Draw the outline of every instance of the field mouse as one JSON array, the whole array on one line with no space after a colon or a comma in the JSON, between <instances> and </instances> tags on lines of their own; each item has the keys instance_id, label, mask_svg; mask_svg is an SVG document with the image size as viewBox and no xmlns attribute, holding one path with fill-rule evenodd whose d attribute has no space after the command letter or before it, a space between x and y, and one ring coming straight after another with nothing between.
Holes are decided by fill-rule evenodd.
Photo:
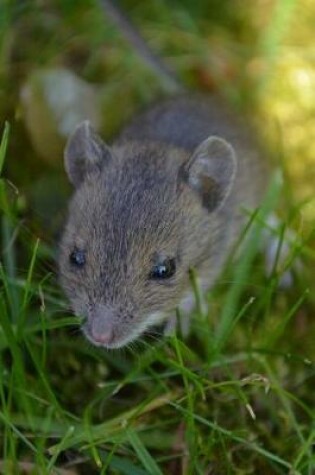
<instances>
[{"instance_id":1,"label":"field mouse","mask_svg":"<svg viewBox=\"0 0 315 475\"><path fill-rule=\"evenodd\" d=\"M172 318L178 308L188 312L192 301L189 270L195 268L202 290L211 288L225 261L232 244L239 235L245 215L240 208L254 209L259 203L264 190L264 161L247 125L233 115L217 97L186 94L163 100L140 115L124 128L110 147L95 133L87 121L80 124L69 138L65 151L65 168L75 191L69 206L68 218L60 244L59 263L60 280L75 313L85 317L82 327L87 338L95 345L110 348L119 348L131 342L155 325Z\"/></svg>"}]
</instances>

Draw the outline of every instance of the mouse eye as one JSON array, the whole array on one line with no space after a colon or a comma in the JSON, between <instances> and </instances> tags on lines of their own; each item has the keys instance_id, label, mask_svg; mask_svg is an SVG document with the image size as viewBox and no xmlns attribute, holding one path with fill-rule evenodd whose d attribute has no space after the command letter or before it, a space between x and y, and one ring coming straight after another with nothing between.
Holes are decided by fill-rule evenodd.
<instances>
[{"instance_id":1,"label":"mouse eye","mask_svg":"<svg viewBox=\"0 0 315 475\"><path fill-rule=\"evenodd\" d=\"M69 257L70 263L78 267L83 267L86 261L85 252L86 251L76 249L71 253Z\"/></svg>"},{"instance_id":2,"label":"mouse eye","mask_svg":"<svg viewBox=\"0 0 315 475\"><path fill-rule=\"evenodd\" d=\"M175 259L173 258L166 258L161 262L156 265L154 265L150 274L150 278L160 280L167 279L174 275L174 274L176 270L176 266Z\"/></svg>"}]
</instances>

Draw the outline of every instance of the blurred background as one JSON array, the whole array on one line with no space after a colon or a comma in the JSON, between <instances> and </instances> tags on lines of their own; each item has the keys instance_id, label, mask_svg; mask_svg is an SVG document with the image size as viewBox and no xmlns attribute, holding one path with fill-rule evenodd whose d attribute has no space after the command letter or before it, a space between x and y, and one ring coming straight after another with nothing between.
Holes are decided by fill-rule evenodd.
<instances>
[{"instance_id":1,"label":"blurred background","mask_svg":"<svg viewBox=\"0 0 315 475\"><path fill-rule=\"evenodd\" d=\"M19 191L20 212L31 215L31 225L42 233L44 228L55 234L60 226L60 212L70 191L64 176L62 155L66 136L81 119L88 117L108 141L126 120L145 105L168 93L161 79L143 60L102 8L99 0L1 0L0 21L0 122L9 121L11 128L9 154L6 160L6 174ZM315 44L314 40L315 4L312 0L203 0L196 2L185 0L157 0L141 1L121 0L119 4L150 46L173 70L184 85L198 91L214 92L225 96L238 113L248 115L273 159L283 167L287 182L287 198L297 211L295 225L301 230L310 230L315 217L315 129L313 124L315 112Z\"/></svg>"}]
</instances>

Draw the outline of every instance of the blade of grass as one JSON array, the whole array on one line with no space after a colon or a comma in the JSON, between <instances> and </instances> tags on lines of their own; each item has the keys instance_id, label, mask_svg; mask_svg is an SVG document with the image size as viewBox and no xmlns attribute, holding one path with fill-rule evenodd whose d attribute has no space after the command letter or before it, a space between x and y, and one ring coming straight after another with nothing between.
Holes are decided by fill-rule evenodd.
<instances>
[{"instance_id":1,"label":"blade of grass","mask_svg":"<svg viewBox=\"0 0 315 475\"><path fill-rule=\"evenodd\" d=\"M24 339L29 354L32 360L37 372L39 379L42 383L44 387L49 398L50 403L55 409L57 414L62 415L64 412L57 399L53 390L50 385L44 368L40 364L41 359L36 355L33 347L31 343L26 339Z\"/></svg>"},{"instance_id":2,"label":"blade of grass","mask_svg":"<svg viewBox=\"0 0 315 475\"><path fill-rule=\"evenodd\" d=\"M107 475L109 465L113 470L118 470L119 474L126 475L148 475L148 472L137 466L130 460L123 457L112 455L117 447L115 443L111 452L106 452L102 450L99 451L101 458L104 463L102 468L101 475Z\"/></svg>"},{"instance_id":3,"label":"blade of grass","mask_svg":"<svg viewBox=\"0 0 315 475\"><path fill-rule=\"evenodd\" d=\"M55 451L52 456L47 466L47 473L51 473L52 470L55 464L60 453L63 451L65 443L72 435L75 429L73 426L70 426L60 441L55 447L56 447Z\"/></svg>"},{"instance_id":4,"label":"blade of grass","mask_svg":"<svg viewBox=\"0 0 315 475\"><path fill-rule=\"evenodd\" d=\"M287 310L286 314L282 318L279 324L272 333L267 335L265 344L261 345L267 349L274 347L276 343L284 332L289 322L296 314L298 310L302 305L305 301L309 294L309 289L305 289L303 293L292 307Z\"/></svg>"},{"instance_id":5,"label":"blade of grass","mask_svg":"<svg viewBox=\"0 0 315 475\"><path fill-rule=\"evenodd\" d=\"M26 280L24 290L24 294L19 314L19 318L17 324L17 338L21 338L24 330L25 324L27 306L29 299L30 294L31 296L31 290L30 290L33 274L35 264L39 245L39 239L37 239L34 246Z\"/></svg>"},{"instance_id":6,"label":"blade of grass","mask_svg":"<svg viewBox=\"0 0 315 475\"><path fill-rule=\"evenodd\" d=\"M11 237L13 232L13 227L8 217L3 215L2 220L2 232L3 256L3 266L5 269L5 279L3 279L4 272L2 272L2 278L3 282L6 281L5 286L11 310L11 318L14 323L17 323L19 315L19 300L20 302L19 292L16 285L16 281L17 277L16 272L16 260L15 249L12 243Z\"/></svg>"},{"instance_id":7,"label":"blade of grass","mask_svg":"<svg viewBox=\"0 0 315 475\"><path fill-rule=\"evenodd\" d=\"M27 417L30 417L32 413L30 402L25 393L27 386L25 375L24 360L20 349L16 341L15 335L13 330L5 308L4 303L0 299L0 323L3 330L6 338L8 342L10 351L13 359L13 363L11 371L11 375L13 379L15 386L16 390L20 389L19 400L17 396L17 391L15 394L15 398L19 407L21 404ZM0 271L2 269L0 265Z\"/></svg>"},{"instance_id":8,"label":"blade of grass","mask_svg":"<svg viewBox=\"0 0 315 475\"><path fill-rule=\"evenodd\" d=\"M308 466L308 475L312 475L314 466L313 464L314 462L314 457L312 453L315 442L315 429L313 429L309 435L309 436L305 441L305 443L301 446L298 454L293 464L293 467L297 470L302 470L303 469L302 465L302 461L305 457L307 459L306 463Z\"/></svg>"},{"instance_id":9,"label":"blade of grass","mask_svg":"<svg viewBox=\"0 0 315 475\"><path fill-rule=\"evenodd\" d=\"M261 207L258 213L259 219L255 219L252 223L248 236L246 236L246 249L244 249L233 273L232 279L233 283L226 296L219 322L215 333L214 340L215 350L214 355L222 350L230 334L233 327L233 320L238 313L237 306L246 281L250 271L250 267L259 246L262 230L262 225L260 225L260 220L265 221L268 215L274 208L280 193L282 182L281 178L278 173L275 173L271 182L265 198Z\"/></svg>"},{"instance_id":10,"label":"blade of grass","mask_svg":"<svg viewBox=\"0 0 315 475\"><path fill-rule=\"evenodd\" d=\"M186 420L187 426L186 431L186 436L189 448L190 458L189 462L191 468L194 467L194 460L196 456L197 449L196 446L196 440L195 433L196 435L195 423L194 419L192 415L194 411L194 403L195 393L193 388L191 384L189 384L187 376L185 371L181 371L185 389L185 392L187 396L187 405ZM174 344L177 356L181 370L185 368L178 340L175 334L174 340ZM197 376L194 375L193 379L198 380Z\"/></svg>"},{"instance_id":11,"label":"blade of grass","mask_svg":"<svg viewBox=\"0 0 315 475\"><path fill-rule=\"evenodd\" d=\"M0 413L0 418L5 425L11 428L11 429L24 444L34 453L38 452L37 451L36 447L31 443L17 427L13 424L12 423L8 416L6 416L1 410Z\"/></svg>"},{"instance_id":12,"label":"blade of grass","mask_svg":"<svg viewBox=\"0 0 315 475\"><path fill-rule=\"evenodd\" d=\"M9 136L10 130L10 126L8 122L5 122L4 129L0 146L0 176L2 173L7 149Z\"/></svg>"},{"instance_id":13,"label":"blade of grass","mask_svg":"<svg viewBox=\"0 0 315 475\"><path fill-rule=\"evenodd\" d=\"M285 392L282 388L279 382L275 373L268 362L264 359L263 364L267 373L268 378L272 385L274 391L277 395L284 409L287 416L291 423L292 427L295 430L300 443L304 445L305 441L304 436L300 425L297 420L296 414L294 412L292 408L290 399L287 396Z\"/></svg>"},{"instance_id":14,"label":"blade of grass","mask_svg":"<svg viewBox=\"0 0 315 475\"><path fill-rule=\"evenodd\" d=\"M26 307L28 302L29 295L31 292L31 286L34 269L35 264L37 256L40 241L41 240L37 239L34 246L31 258L30 266L29 267L27 276L24 289L24 294L22 304L22 308L24 311Z\"/></svg>"},{"instance_id":15,"label":"blade of grass","mask_svg":"<svg viewBox=\"0 0 315 475\"><path fill-rule=\"evenodd\" d=\"M141 462L150 475L162 475L162 472L156 463L143 444L136 432L132 429L129 426L126 430L126 436L128 440L134 449L138 456Z\"/></svg>"},{"instance_id":16,"label":"blade of grass","mask_svg":"<svg viewBox=\"0 0 315 475\"><path fill-rule=\"evenodd\" d=\"M110 420L100 424L94 425L90 429L88 434L82 424L80 430L76 430L76 432L63 449L67 449L78 444L89 444L91 440L91 435L95 444L97 440L102 441L115 436L120 435L124 438L126 424L135 417L138 416L149 413L154 410L169 403L171 399L176 397L176 393L167 393L152 400L143 405L143 403L128 411L124 412ZM49 450L52 454L54 451L56 446L52 446Z\"/></svg>"},{"instance_id":17,"label":"blade of grass","mask_svg":"<svg viewBox=\"0 0 315 475\"><path fill-rule=\"evenodd\" d=\"M6 282L6 288L7 294L10 304L12 315L12 320L17 323L18 317L18 310L19 294L15 285L16 275L16 266L15 251L12 238L13 232L13 228L11 222L12 215L10 206L7 197L6 188L4 180L0 178L0 207L4 212L2 219L2 253L4 266L8 275L11 280ZM1 176L5 160L8 143L10 128L9 123L5 121L5 125L0 146L0 176Z\"/></svg>"},{"instance_id":18,"label":"blade of grass","mask_svg":"<svg viewBox=\"0 0 315 475\"><path fill-rule=\"evenodd\" d=\"M241 443L244 447L262 455L268 460L274 462L283 467L290 469L293 468L291 464L280 457L274 454L252 442L250 442L243 438L235 434L231 431L224 428L215 423L208 420L196 414L193 414L194 419L199 422L205 426L212 429L213 431L217 431L234 441ZM182 407L174 402L170 402L170 405L182 413L184 414L188 411Z\"/></svg>"},{"instance_id":19,"label":"blade of grass","mask_svg":"<svg viewBox=\"0 0 315 475\"><path fill-rule=\"evenodd\" d=\"M88 407L84 413L83 419L84 427L89 438L89 451L91 455L94 462L99 469L102 467L102 461L99 453L97 449L95 444L93 442L93 436L90 429L92 427L91 414L93 406L93 404Z\"/></svg>"}]
</instances>

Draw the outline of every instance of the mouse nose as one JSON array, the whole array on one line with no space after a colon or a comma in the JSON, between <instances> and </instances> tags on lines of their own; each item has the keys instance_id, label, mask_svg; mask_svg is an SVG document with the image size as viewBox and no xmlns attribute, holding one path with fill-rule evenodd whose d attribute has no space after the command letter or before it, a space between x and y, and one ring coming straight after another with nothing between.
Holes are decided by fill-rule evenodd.
<instances>
[{"instance_id":1,"label":"mouse nose","mask_svg":"<svg viewBox=\"0 0 315 475\"><path fill-rule=\"evenodd\" d=\"M96 343L99 343L104 345L109 344L112 340L113 336L113 332L112 329L110 329L100 332L92 325L91 331L91 335L93 339Z\"/></svg>"},{"instance_id":2,"label":"mouse nose","mask_svg":"<svg viewBox=\"0 0 315 475\"><path fill-rule=\"evenodd\" d=\"M114 313L110 308L101 306L97 308L93 314L90 326L90 330L91 336L96 343L103 344L105 345L110 343L113 339L114 333L113 331Z\"/></svg>"}]
</instances>

